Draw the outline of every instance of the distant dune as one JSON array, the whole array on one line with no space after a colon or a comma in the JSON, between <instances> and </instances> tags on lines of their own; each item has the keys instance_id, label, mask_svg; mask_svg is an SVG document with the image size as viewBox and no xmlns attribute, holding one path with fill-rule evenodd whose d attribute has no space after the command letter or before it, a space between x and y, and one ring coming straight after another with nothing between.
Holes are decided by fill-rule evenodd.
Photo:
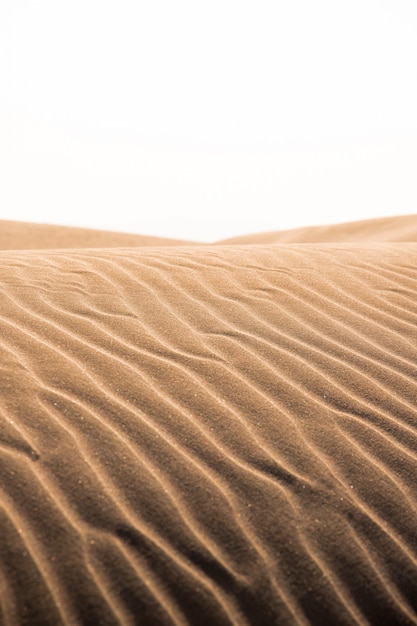
<instances>
[{"instance_id":1,"label":"distant dune","mask_svg":"<svg viewBox=\"0 0 417 626\"><path fill-rule=\"evenodd\" d=\"M8 625L254 625L417 625L417 215L238 238L212 246L79 229L0 221L0 451L0 625Z\"/></svg>"},{"instance_id":2,"label":"distant dune","mask_svg":"<svg viewBox=\"0 0 417 626\"><path fill-rule=\"evenodd\" d=\"M191 242L148 236L81 228L0 220L0 250L27 249L87 248L161 246L187 245Z\"/></svg>"},{"instance_id":3,"label":"distant dune","mask_svg":"<svg viewBox=\"0 0 417 626\"><path fill-rule=\"evenodd\" d=\"M406 215L405 216L367 220L321 226L312 226L288 230L246 235L225 240L219 243L231 245L238 244L312 243L332 243L337 242L341 243L356 242L395 242L410 241L417 242L417 215Z\"/></svg>"}]
</instances>

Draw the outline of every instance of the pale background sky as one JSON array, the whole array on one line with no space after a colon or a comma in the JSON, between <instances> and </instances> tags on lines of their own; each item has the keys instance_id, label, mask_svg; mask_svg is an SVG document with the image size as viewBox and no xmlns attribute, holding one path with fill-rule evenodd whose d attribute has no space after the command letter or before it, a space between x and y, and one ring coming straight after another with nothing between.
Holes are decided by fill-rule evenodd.
<instances>
[{"instance_id":1,"label":"pale background sky","mask_svg":"<svg viewBox=\"0 0 417 626\"><path fill-rule=\"evenodd\" d=\"M249 0L65 0L0 0L0 218L84 226L209 241L251 232L417 212L417 4L415 0Z\"/></svg>"}]
</instances>

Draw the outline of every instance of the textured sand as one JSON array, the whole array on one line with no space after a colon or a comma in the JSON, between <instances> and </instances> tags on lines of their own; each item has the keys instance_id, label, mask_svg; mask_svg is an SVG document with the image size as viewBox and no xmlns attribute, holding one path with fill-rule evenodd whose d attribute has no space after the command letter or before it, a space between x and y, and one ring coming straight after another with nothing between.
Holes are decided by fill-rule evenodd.
<instances>
[{"instance_id":1,"label":"textured sand","mask_svg":"<svg viewBox=\"0 0 417 626\"><path fill-rule=\"evenodd\" d=\"M14 249L0 253L0 625L61 625L290 625L417 625L417 251L417 218L364 222L356 228L358 242L313 244L178 246L120 247L124 242L105 233L107 249L94 249L97 231L89 232L89 249L82 249L76 232L73 246L68 245L68 229L62 234L65 249L23 250L32 234L32 248L59 247L60 227L39 228L8 222ZM329 228L333 236L353 238L351 225ZM384 223L384 242L365 241L364 232L375 241L380 223ZM388 222L395 242L400 230L406 243L390 243Z\"/></svg>"}]
</instances>

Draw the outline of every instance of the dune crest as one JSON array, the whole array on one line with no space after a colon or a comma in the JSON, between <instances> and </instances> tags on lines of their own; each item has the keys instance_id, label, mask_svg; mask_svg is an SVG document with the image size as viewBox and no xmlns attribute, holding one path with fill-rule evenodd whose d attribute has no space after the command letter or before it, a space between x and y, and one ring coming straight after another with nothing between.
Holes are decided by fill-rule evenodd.
<instances>
[{"instance_id":1,"label":"dune crest","mask_svg":"<svg viewBox=\"0 0 417 626\"><path fill-rule=\"evenodd\" d=\"M192 242L149 236L73 227L0 220L0 250L29 249L88 248L104 248L160 246L188 245Z\"/></svg>"},{"instance_id":2,"label":"dune crest","mask_svg":"<svg viewBox=\"0 0 417 626\"><path fill-rule=\"evenodd\" d=\"M353 243L378 242L417 242L417 215L405 215L401 216L365 220L321 226L311 226L281 231L252 234L227 239L218 243L227 245L246 244L300 243L344 243L349 242Z\"/></svg>"},{"instance_id":3,"label":"dune crest","mask_svg":"<svg viewBox=\"0 0 417 626\"><path fill-rule=\"evenodd\" d=\"M0 623L6 625L104 624L191 625L417 624L417 243L375 243L173 246L59 250L7 250L0 252L0 514Z\"/></svg>"}]
</instances>

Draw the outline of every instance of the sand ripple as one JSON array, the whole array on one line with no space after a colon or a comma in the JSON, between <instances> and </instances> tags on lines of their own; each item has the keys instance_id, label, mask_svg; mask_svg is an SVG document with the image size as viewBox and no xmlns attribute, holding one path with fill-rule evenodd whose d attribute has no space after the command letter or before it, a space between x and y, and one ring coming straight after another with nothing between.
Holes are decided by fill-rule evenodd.
<instances>
[{"instance_id":1,"label":"sand ripple","mask_svg":"<svg viewBox=\"0 0 417 626\"><path fill-rule=\"evenodd\" d=\"M0 624L92 624L299 625L417 624L417 244L237 246L0 252L0 589Z\"/></svg>"}]
</instances>

